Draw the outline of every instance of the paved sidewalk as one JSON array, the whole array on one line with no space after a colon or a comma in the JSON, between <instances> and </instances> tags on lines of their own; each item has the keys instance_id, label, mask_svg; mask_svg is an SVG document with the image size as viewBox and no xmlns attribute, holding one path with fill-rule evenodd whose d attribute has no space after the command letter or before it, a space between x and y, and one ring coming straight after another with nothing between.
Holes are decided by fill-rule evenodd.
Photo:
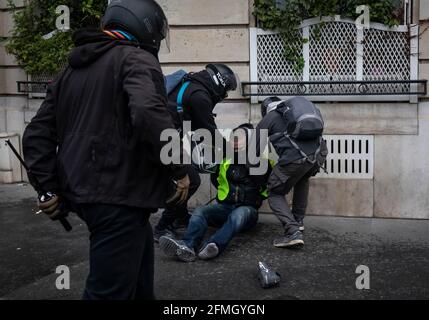
<instances>
[{"instance_id":1,"label":"paved sidewalk","mask_svg":"<svg viewBox=\"0 0 429 320\"><path fill-rule=\"evenodd\" d=\"M236 238L222 257L210 262L199 261L189 264L168 260L157 249L156 256L156 294L159 299L397 299L429 299L429 221L315 217L306 218L305 249L298 251L274 248L271 244L273 237L281 232L280 226L272 216L262 215L259 224L255 229ZM73 233L66 234L58 223L53 223L44 217L31 214L35 207L34 194L27 185L0 185L0 299L79 299L81 294L88 269L88 236L86 228L78 218L73 216L70 220L74 227ZM282 275L281 287L265 290L260 288L257 279L257 263L260 259L265 261ZM71 290L59 292L55 287L55 268L59 265L68 265L71 271ZM358 265L367 265L371 272L371 290L357 290L355 286L356 277L355 270ZM154 215L153 222L160 216Z\"/></svg>"}]
</instances>

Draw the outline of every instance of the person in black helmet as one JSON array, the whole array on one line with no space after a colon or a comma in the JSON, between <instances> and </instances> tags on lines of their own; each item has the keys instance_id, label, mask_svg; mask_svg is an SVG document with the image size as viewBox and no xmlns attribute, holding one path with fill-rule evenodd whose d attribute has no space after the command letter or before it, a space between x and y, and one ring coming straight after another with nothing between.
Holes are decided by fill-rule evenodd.
<instances>
[{"instance_id":1,"label":"person in black helmet","mask_svg":"<svg viewBox=\"0 0 429 320\"><path fill-rule=\"evenodd\" d=\"M191 121L191 131L201 129L207 129L213 138L213 146L216 135L218 135L217 127L213 110L217 104L227 98L229 92L237 89L237 77L233 71L227 66L223 64L208 64L205 69L199 72L187 74L183 79L181 84L176 87L168 96L169 104L169 110L174 120L177 129L181 131L184 121ZM190 218L187 207L187 201L180 205L168 205L154 231L155 241L158 241L160 237L165 235L174 236L174 230L179 227L187 226ZM200 185L200 179L198 170L193 165L186 165L190 179L190 185L188 199L196 192ZM178 114L177 103L179 94L183 94L182 99L183 113ZM187 83L186 87L182 86Z\"/></svg>"},{"instance_id":2,"label":"person in black helmet","mask_svg":"<svg viewBox=\"0 0 429 320\"><path fill-rule=\"evenodd\" d=\"M77 31L73 36L75 47L70 54L68 67L49 87L46 99L25 131L23 142L25 161L44 189L55 194L51 202L41 204L42 210L54 219L58 216L60 206L66 203L85 221L90 232L90 269L83 298L91 300L110 299L154 299L153 283L154 263L153 234L149 221L150 214L165 205L168 181L173 177L177 186L174 198L180 202L186 201L189 184L186 168L180 165L163 166L160 160L160 151L164 145L160 140L161 131L174 128L173 121L167 108L167 99L163 77L157 56L163 39L168 36L168 22L160 6L154 0L112 0L102 20L102 29L86 29Z\"/></svg>"},{"instance_id":3,"label":"person in black helmet","mask_svg":"<svg viewBox=\"0 0 429 320\"><path fill-rule=\"evenodd\" d=\"M278 163L274 167L268 180L269 204L273 212L281 222L285 233L273 241L274 246L280 248L302 247L304 243L303 237L304 225L304 219L308 202L310 178L318 173L323 165L327 155L326 142L322 139L323 129L323 119L320 112L313 103L302 97L294 97L284 101L277 97L271 97L264 100L261 106L261 111L263 118L257 126L250 146L259 154L263 152L268 141L260 139L262 130L267 130L268 137L279 157ZM293 203L291 209L285 197L293 188ZM291 131L298 132L299 129L307 130L307 137L301 136L294 137ZM293 115L301 113L296 121ZM305 124L305 119L311 123ZM252 160L252 164L257 162Z\"/></svg>"}]
</instances>

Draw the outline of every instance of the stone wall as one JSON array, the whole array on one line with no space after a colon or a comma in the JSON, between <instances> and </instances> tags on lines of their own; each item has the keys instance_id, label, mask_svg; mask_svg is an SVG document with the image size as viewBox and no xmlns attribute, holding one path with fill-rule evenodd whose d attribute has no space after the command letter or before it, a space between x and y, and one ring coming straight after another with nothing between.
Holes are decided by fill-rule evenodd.
<instances>
[{"instance_id":1,"label":"stone wall","mask_svg":"<svg viewBox=\"0 0 429 320\"><path fill-rule=\"evenodd\" d=\"M379 217L410 218L429 219L429 213L429 142L429 95L420 99L417 109L417 133L413 135L392 135L384 134L376 136L375 141L376 148L374 190L374 216ZM429 2L424 0L414 2L413 22L420 24L419 49L419 79L429 80L429 20L428 9ZM415 112L410 110L409 114Z\"/></svg>"},{"instance_id":2,"label":"stone wall","mask_svg":"<svg viewBox=\"0 0 429 320\"><path fill-rule=\"evenodd\" d=\"M420 98L418 103L388 102L318 103L326 122L326 133L332 135L374 135L374 179L312 179L308 213L318 215L354 216L369 217L400 218L429 219L429 202L428 198L429 190L429 142L429 96ZM424 8L428 3L414 2L413 23L420 24L419 47L419 79L429 79L429 21L422 19L428 19L427 12L418 11L421 3ZM257 123L260 119L260 105L251 105L251 121ZM265 204L263 210L270 211Z\"/></svg>"},{"instance_id":3,"label":"stone wall","mask_svg":"<svg viewBox=\"0 0 429 320\"><path fill-rule=\"evenodd\" d=\"M160 57L164 73L168 74L180 69L184 69L188 71L198 71L204 69L205 65L212 62L227 63L240 77L242 81L249 80L249 32L250 12L248 0L220 0L216 1L208 0L159 0L160 5L164 8L170 23L171 43L171 53ZM17 66L15 59L5 53L3 41L0 45L0 132L22 135L24 129L39 107L42 101L38 99L28 99L26 95L18 95L16 81L24 81L28 79L24 71ZM250 116L250 109L248 100L242 98L238 91L231 94L227 100L217 106L215 111L218 115L217 120L220 127L230 127L248 121ZM11 13L7 5L7 0L0 0L0 38L9 37L13 24ZM211 192L208 177L203 177L204 182L198 194L193 198L193 206L198 205L211 198ZM23 6L23 0L14 2L19 6Z\"/></svg>"},{"instance_id":4,"label":"stone wall","mask_svg":"<svg viewBox=\"0 0 429 320\"><path fill-rule=\"evenodd\" d=\"M413 117L417 110L416 133L410 135L390 134L384 133L375 136L375 159L374 200L374 216L379 217L408 218L429 219L429 160L429 96L421 98L417 106L411 105L406 115ZM419 79L429 80L429 31L428 0L414 1L413 23L420 24L419 49Z\"/></svg>"},{"instance_id":5,"label":"stone wall","mask_svg":"<svg viewBox=\"0 0 429 320\"><path fill-rule=\"evenodd\" d=\"M10 10L8 9L7 0L0 0L0 132L15 133L21 134L24 128L23 114L26 104L26 100L24 96L19 96L17 92L17 86L16 81L26 80L26 75L24 71L18 67L17 63L13 56L7 54L4 47L6 40L10 35L13 25L12 15ZM23 2L22 0L14 1L17 6L22 6Z\"/></svg>"},{"instance_id":6,"label":"stone wall","mask_svg":"<svg viewBox=\"0 0 429 320\"><path fill-rule=\"evenodd\" d=\"M429 218L429 160L429 96L425 96L416 104L400 102L324 103L319 104L326 120L327 134L362 134L374 136L374 179L346 180L342 179L313 179L309 210L310 214L373 217ZM171 54L161 56L162 67L166 74L181 69L196 71L203 69L206 64L212 62L228 63L239 74L242 81L249 80L250 69L249 38L249 27L256 25L251 13L251 0L160 0L160 4L164 7L171 25ZM13 57L6 54L0 42L0 132L21 135L24 128L40 106L41 100L28 99L24 96L17 94L16 80L26 80L26 75L17 65ZM230 128L244 122L257 123L260 119L259 105L252 105L236 91L227 100L216 107L215 111L218 115L216 121L221 128ZM420 1L414 0L413 23L420 23L419 79L429 79L429 21L423 21L429 17L420 11ZM12 24L10 12L6 8L6 0L0 0L0 37L8 37ZM207 175L204 174L202 187L193 199L191 205L196 206L207 202L214 194ZM22 5L22 1L16 0L17 5ZM263 211L269 211L265 204Z\"/></svg>"},{"instance_id":7,"label":"stone wall","mask_svg":"<svg viewBox=\"0 0 429 320\"><path fill-rule=\"evenodd\" d=\"M21 68L19 68L16 61L13 56L7 54L4 46L7 39L11 36L11 32L13 25L12 15L9 9L7 0L0 0L0 143L2 146L0 148L0 182L8 183L22 180L24 176L21 167L9 150L4 144L5 139L9 138L19 150L20 148L20 139L25 126L24 116L27 103L26 97L18 95L16 81L26 80L26 75ZM18 7L23 5L23 0L15 0L14 2Z\"/></svg>"}]
</instances>

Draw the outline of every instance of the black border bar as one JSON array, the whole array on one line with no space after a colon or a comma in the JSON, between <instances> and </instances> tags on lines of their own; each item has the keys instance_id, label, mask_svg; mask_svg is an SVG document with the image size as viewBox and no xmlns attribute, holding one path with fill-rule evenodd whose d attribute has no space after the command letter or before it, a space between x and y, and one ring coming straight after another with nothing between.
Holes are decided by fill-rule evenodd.
<instances>
[{"instance_id":1,"label":"black border bar","mask_svg":"<svg viewBox=\"0 0 429 320\"><path fill-rule=\"evenodd\" d=\"M21 93L39 93L41 94L46 93L48 86L51 82L47 81L17 81L18 92ZM33 85L38 88L43 88L38 90L32 90L28 88L33 88Z\"/></svg>"},{"instance_id":2,"label":"black border bar","mask_svg":"<svg viewBox=\"0 0 429 320\"><path fill-rule=\"evenodd\" d=\"M242 95L245 97L270 96L298 96L296 95L305 96L374 96L397 95L419 95L423 96L427 95L427 84L428 80L382 80L378 81L302 81L280 82L241 82L242 90ZM369 89L371 85L380 85L383 84L389 84L393 85L408 84L423 84L423 91L395 92L373 92ZM356 85L358 90L355 92L337 92L315 93L308 92L310 85L326 85L326 89L334 85ZM246 92L245 88L250 86L296 86L296 90L294 93L276 92L258 93Z\"/></svg>"},{"instance_id":3,"label":"black border bar","mask_svg":"<svg viewBox=\"0 0 429 320\"><path fill-rule=\"evenodd\" d=\"M279 82L241 82L243 97L266 96L294 96L298 95L305 96L373 96L396 95L414 95L427 96L427 84L428 80L381 80L379 81L301 81ZM380 85L383 84L389 84L393 85L408 84L423 84L423 91L397 92L372 92L369 87L371 85ZM18 93L45 93L50 82L42 81L17 81L18 89ZM337 92L309 93L308 90L310 85L325 85L329 88L328 86L339 85L354 85L358 86L358 91L354 92ZM278 92L256 93L246 92L244 88L251 86L296 86L296 91L292 93ZM40 88L40 86L44 90L31 90L33 85Z\"/></svg>"}]
</instances>

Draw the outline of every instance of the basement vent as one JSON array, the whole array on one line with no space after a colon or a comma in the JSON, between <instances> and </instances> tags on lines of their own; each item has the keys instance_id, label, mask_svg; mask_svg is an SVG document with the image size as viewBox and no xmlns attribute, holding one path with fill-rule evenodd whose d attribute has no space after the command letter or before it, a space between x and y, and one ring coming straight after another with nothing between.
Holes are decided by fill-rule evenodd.
<instances>
[{"instance_id":1,"label":"basement vent","mask_svg":"<svg viewBox=\"0 0 429 320\"><path fill-rule=\"evenodd\" d=\"M329 154L325 165L328 173L321 172L316 178L353 179L373 179L374 137L369 135L327 135L323 137L327 140Z\"/></svg>"}]
</instances>

